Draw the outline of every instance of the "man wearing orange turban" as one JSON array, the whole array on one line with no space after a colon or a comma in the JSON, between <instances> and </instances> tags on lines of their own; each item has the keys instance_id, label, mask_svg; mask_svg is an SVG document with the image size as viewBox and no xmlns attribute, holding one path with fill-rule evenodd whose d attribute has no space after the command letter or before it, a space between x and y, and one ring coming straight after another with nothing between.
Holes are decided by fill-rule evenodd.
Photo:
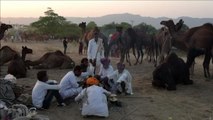
<instances>
[{"instance_id":1,"label":"man wearing orange turban","mask_svg":"<svg viewBox=\"0 0 213 120\"><path fill-rule=\"evenodd\" d=\"M82 100L82 110L81 114L84 116L91 116L108 117L109 115L109 113L108 108L106 94L107 96L111 95L111 93L99 86L98 87L99 81L95 77L91 77L86 80L86 83L88 87L83 89L78 95L75 99L75 101L78 101Z\"/></svg>"}]
</instances>

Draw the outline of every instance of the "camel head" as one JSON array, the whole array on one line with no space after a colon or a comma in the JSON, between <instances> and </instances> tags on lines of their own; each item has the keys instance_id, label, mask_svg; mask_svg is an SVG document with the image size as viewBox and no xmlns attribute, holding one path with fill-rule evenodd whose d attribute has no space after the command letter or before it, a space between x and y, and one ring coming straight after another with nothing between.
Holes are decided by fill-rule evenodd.
<instances>
[{"instance_id":1,"label":"camel head","mask_svg":"<svg viewBox=\"0 0 213 120\"><path fill-rule=\"evenodd\" d=\"M174 20L169 19L171 20L163 21L161 21L160 24L165 26L169 28L170 32L172 32L177 31L175 29L175 25L173 21Z\"/></svg>"},{"instance_id":2,"label":"camel head","mask_svg":"<svg viewBox=\"0 0 213 120\"><path fill-rule=\"evenodd\" d=\"M13 27L12 26L12 25L1 23L0 26L0 41L4 36L5 31Z\"/></svg>"},{"instance_id":3,"label":"camel head","mask_svg":"<svg viewBox=\"0 0 213 120\"><path fill-rule=\"evenodd\" d=\"M33 52L34 51L26 46L22 46L22 55L23 53L26 54L32 54Z\"/></svg>"},{"instance_id":4,"label":"camel head","mask_svg":"<svg viewBox=\"0 0 213 120\"><path fill-rule=\"evenodd\" d=\"M0 30L0 31L4 31L9 29L12 28L12 25L1 23Z\"/></svg>"},{"instance_id":5,"label":"camel head","mask_svg":"<svg viewBox=\"0 0 213 120\"><path fill-rule=\"evenodd\" d=\"M179 31L182 27L184 22L181 18L177 24L176 22L175 29L177 31Z\"/></svg>"},{"instance_id":6,"label":"camel head","mask_svg":"<svg viewBox=\"0 0 213 120\"><path fill-rule=\"evenodd\" d=\"M79 25L79 26L82 30L82 32L83 34L86 30L86 22L81 22Z\"/></svg>"},{"instance_id":7,"label":"camel head","mask_svg":"<svg viewBox=\"0 0 213 120\"><path fill-rule=\"evenodd\" d=\"M33 50L29 48L25 47L27 46L22 46L22 59L25 60L26 54L32 54L33 52Z\"/></svg>"},{"instance_id":8,"label":"camel head","mask_svg":"<svg viewBox=\"0 0 213 120\"><path fill-rule=\"evenodd\" d=\"M81 22L80 24L79 22L79 27L82 28L86 28L86 22Z\"/></svg>"}]
</instances>

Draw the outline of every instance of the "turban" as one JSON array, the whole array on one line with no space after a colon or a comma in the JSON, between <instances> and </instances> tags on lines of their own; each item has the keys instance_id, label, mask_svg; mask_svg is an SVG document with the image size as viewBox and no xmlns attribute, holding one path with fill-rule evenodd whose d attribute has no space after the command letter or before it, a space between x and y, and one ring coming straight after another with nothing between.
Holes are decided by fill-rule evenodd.
<instances>
[{"instance_id":1,"label":"turban","mask_svg":"<svg viewBox=\"0 0 213 120\"><path fill-rule=\"evenodd\" d=\"M7 74L4 79L10 81L15 84L17 80L16 77L11 74Z\"/></svg>"},{"instance_id":2,"label":"turban","mask_svg":"<svg viewBox=\"0 0 213 120\"><path fill-rule=\"evenodd\" d=\"M86 80L86 84L89 85L98 85L99 84L99 80L98 80L94 77L90 77Z\"/></svg>"}]
</instances>

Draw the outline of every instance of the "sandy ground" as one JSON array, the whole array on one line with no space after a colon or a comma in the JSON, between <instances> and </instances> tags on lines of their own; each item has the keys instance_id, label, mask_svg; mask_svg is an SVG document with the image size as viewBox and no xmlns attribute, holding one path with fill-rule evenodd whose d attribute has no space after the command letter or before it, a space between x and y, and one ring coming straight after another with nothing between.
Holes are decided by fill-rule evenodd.
<instances>
[{"instance_id":1,"label":"sandy ground","mask_svg":"<svg viewBox=\"0 0 213 120\"><path fill-rule=\"evenodd\" d=\"M193 85L186 86L182 85L178 85L176 91L169 91L161 89L157 89L153 88L151 84L152 78L152 72L154 69L153 63L148 63L145 59L142 64L134 66L130 66L126 65L128 69L133 76L133 89L134 95L130 96L126 96L122 95L118 96L119 100L121 101L123 106L121 108L115 107L110 107L109 110L110 114L108 118L103 119L110 120L213 120L213 97L212 93L213 89L213 84L212 79L205 79L203 75L202 58L198 58L196 61L195 70L195 75L191 77L194 81ZM50 120L73 120L90 119L94 119L98 120L104 118L83 118L80 114L79 105L74 102L73 101L70 105L60 108L53 103L50 109L45 111L39 111L39 114L41 114L49 116ZM24 43L18 42L14 43L6 42L1 42L3 46L8 45L17 51L21 51L21 46L27 46L33 49L33 54L26 57L26 59L34 60L42 56L45 52L57 50L63 50L62 43L58 41L48 42L42 43L32 42ZM36 74L38 70L32 69L27 72L27 78L18 79L18 84L26 85L31 87L35 84L36 80ZM78 65L81 59L87 55L78 55L78 44L70 43L68 45L68 54ZM63 70L57 69L47 70L50 79L54 79L60 81L63 76L70 70L68 69ZM5 65L0 68L2 69L1 73L2 77L6 74L7 65ZM111 58L113 67L118 60L118 58ZM213 73L212 64L210 64L211 73ZM132 58L133 62L135 60ZM27 91L30 92L30 89Z\"/></svg>"}]
</instances>

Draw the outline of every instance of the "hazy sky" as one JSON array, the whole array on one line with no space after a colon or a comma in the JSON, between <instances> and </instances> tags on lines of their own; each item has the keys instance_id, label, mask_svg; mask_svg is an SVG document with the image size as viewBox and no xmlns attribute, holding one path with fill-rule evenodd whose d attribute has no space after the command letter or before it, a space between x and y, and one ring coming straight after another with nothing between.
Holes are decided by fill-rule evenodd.
<instances>
[{"instance_id":1,"label":"hazy sky","mask_svg":"<svg viewBox=\"0 0 213 120\"><path fill-rule=\"evenodd\" d=\"M213 1L162 1L158 0L154 1L117 1L110 0L106 1L88 1L90 0L82 1L83 0L78 1L72 0L73 1L65 0L60 1L58 0L47 1L45 0L34 1L28 0L29 1L14 0L10 1L6 0L0 0L0 17L37 17L44 16L44 13L47 9L47 7L50 7L58 14L65 17L96 17L103 16L108 14L127 13L135 14L143 16L158 17L163 17L161 16L175 18L182 16L186 16L202 18L206 17L209 18L213 18Z\"/></svg>"}]
</instances>

